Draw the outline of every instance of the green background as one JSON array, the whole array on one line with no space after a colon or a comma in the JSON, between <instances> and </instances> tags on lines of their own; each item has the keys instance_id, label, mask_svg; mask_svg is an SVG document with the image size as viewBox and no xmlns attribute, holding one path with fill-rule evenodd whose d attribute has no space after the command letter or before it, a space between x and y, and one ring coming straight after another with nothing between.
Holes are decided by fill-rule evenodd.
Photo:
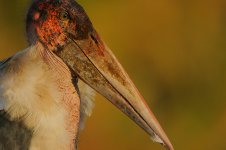
<instances>
[{"instance_id":1,"label":"green background","mask_svg":"<svg viewBox=\"0 0 226 150\"><path fill-rule=\"evenodd\" d=\"M86 10L98 32L113 51L128 72L143 95L168 135L176 149L181 150L226 150L226 35L226 0L112 0L79 0ZM96 99L96 105L92 117L87 120L86 127L81 135L79 147L80 150L162 150L161 146L153 143L145 132L144 132L106 100L98 95ZM25 32L25 17L29 4L29 0L0 0L0 58L2 59L11 55L27 47Z\"/></svg>"}]
</instances>

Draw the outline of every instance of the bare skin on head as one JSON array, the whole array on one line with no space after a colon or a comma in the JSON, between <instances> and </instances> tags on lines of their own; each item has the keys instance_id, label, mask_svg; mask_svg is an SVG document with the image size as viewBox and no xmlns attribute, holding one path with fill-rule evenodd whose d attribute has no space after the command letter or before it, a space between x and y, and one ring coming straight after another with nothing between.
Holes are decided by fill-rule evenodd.
<instances>
[{"instance_id":1,"label":"bare skin on head","mask_svg":"<svg viewBox=\"0 0 226 150\"><path fill-rule=\"evenodd\" d=\"M27 140L27 147L31 150L55 149L56 150L72 150L76 149L79 132L83 124L85 114L89 116L92 108L92 101L90 97L93 93L90 87L104 96L114 105L130 118L150 135L154 141L160 143L170 150L174 149L165 133L143 98L121 65L108 47L104 43L94 28L89 18L81 6L73 0L34 0L28 12L26 26L27 34L30 47L7 60L0 63L0 109L7 114L7 118L12 122L19 120L23 123L22 127L28 129L27 135L32 138Z\"/></svg>"}]
</instances>

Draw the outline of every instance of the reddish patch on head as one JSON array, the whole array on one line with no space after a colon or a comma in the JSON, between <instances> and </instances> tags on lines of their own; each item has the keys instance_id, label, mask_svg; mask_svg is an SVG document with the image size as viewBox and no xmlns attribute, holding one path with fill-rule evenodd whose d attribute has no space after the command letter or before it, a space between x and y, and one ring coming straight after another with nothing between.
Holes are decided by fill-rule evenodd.
<instances>
[{"instance_id":1,"label":"reddish patch on head","mask_svg":"<svg viewBox=\"0 0 226 150\"><path fill-rule=\"evenodd\" d=\"M40 17L40 12L35 12L33 18L36 22Z\"/></svg>"},{"instance_id":2,"label":"reddish patch on head","mask_svg":"<svg viewBox=\"0 0 226 150\"><path fill-rule=\"evenodd\" d=\"M55 50L57 47L62 46L66 43L66 36L67 36L65 31L67 27L68 23L68 21L62 21L59 17L59 12L61 12L59 8L52 8L54 7L50 5L47 10L49 10L45 13L47 13L45 19L36 24L36 30L39 37L43 44L44 44L51 50Z\"/></svg>"}]
</instances>

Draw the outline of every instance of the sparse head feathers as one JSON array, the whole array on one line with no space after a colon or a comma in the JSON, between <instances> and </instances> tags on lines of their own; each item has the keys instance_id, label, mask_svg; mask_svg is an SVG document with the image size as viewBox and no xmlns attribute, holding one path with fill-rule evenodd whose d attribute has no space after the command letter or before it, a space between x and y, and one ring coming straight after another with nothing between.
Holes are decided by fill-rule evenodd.
<instances>
[{"instance_id":1,"label":"sparse head feathers","mask_svg":"<svg viewBox=\"0 0 226 150\"><path fill-rule=\"evenodd\" d=\"M82 7L78 3L73 0L35 0L32 4L28 12L26 22L26 27L28 39L30 45L34 44L38 41L42 43L45 47L52 51L56 50L61 49L70 41L70 37L77 39L82 39L86 38L89 33L93 30L92 24L89 19Z\"/></svg>"},{"instance_id":2,"label":"sparse head feathers","mask_svg":"<svg viewBox=\"0 0 226 150\"><path fill-rule=\"evenodd\" d=\"M78 139L79 129L83 124L84 116L90 115L93 107L91 97L93 92L87 86L91 87L102 95L148 133L153 139L153 140L162 144L168 149L173 150L173 147L168 138L142 96L137 89L135 85L112 52L102 40L99 35L93 27L89 18L81 6L73 0L34 0L27 14L26 27L30 47L26 50L13 56L9 61L0 63L0 102L0 109L10 114L11 119L21 119L28 128L34 131L31 141L30 150L73 150ZM83 82L77 84L78 78Z\"/></svg>"}]
</instances>

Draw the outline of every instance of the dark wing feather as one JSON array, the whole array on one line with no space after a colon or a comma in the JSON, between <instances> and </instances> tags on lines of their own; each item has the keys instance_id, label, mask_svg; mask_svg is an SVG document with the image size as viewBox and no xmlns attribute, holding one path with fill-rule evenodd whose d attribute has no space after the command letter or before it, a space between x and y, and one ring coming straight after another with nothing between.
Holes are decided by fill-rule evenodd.
<instances>
[{"instance_id":1,"label":"dark wing feather","mask_svg":"<svg viewBox=\"0 0 226 150\"><path fill-rule=\"evenodd\" d=\"M32 136L32 130L30 130L24 126L22 121L10 121L9 119L9 115L7 114L2 110L0 110L0 150L28 150L29 148Z\"/></svg>"},{"instance_id":2,"label":"dark wing feather","mask_svg":"<svg viewBox=\"0 0 226 150\"><path fill-rule=\"evenodd\" d=\"M28 150L29 148L32 136L33 131L29 129L24 126L23 121L24 120L20 120L12 121L9 119L10 117L3 109L2 111L0 106L0 149L1 150ZM1 73L1 69L4 68L5 64L10 61L12 57L11 57L1 61L0 62L0 71ZM1 106L1 98L0 100L0 104Z\"/></svg>"},{"instance_id":3,"label":"dark wing feather","mask_svg":"<svg viewBox=\"0 0 226 150\"><path fill-rule=\"evenodd\" d=\"M1 76L1 72L5 65L6 64L8 64L6 63L10 61L12 57L10 57L1 61L0 62L0 78ZM3 103L1 99L0 100L0 112L3 108ZM0 148L0 150L1 150L1 149Z\"/></svg>"},{"instance_id":4,"label":"dark wing feather","mask_svg":"<svg viewBox=\"0 0 226 150\"><path fill-rule=\"evenodd\" d=\"M6 63L11 60L12 57L10 57L2 61L0 61L0 66L4 65Z\"/></svg>"}]
</instances>

